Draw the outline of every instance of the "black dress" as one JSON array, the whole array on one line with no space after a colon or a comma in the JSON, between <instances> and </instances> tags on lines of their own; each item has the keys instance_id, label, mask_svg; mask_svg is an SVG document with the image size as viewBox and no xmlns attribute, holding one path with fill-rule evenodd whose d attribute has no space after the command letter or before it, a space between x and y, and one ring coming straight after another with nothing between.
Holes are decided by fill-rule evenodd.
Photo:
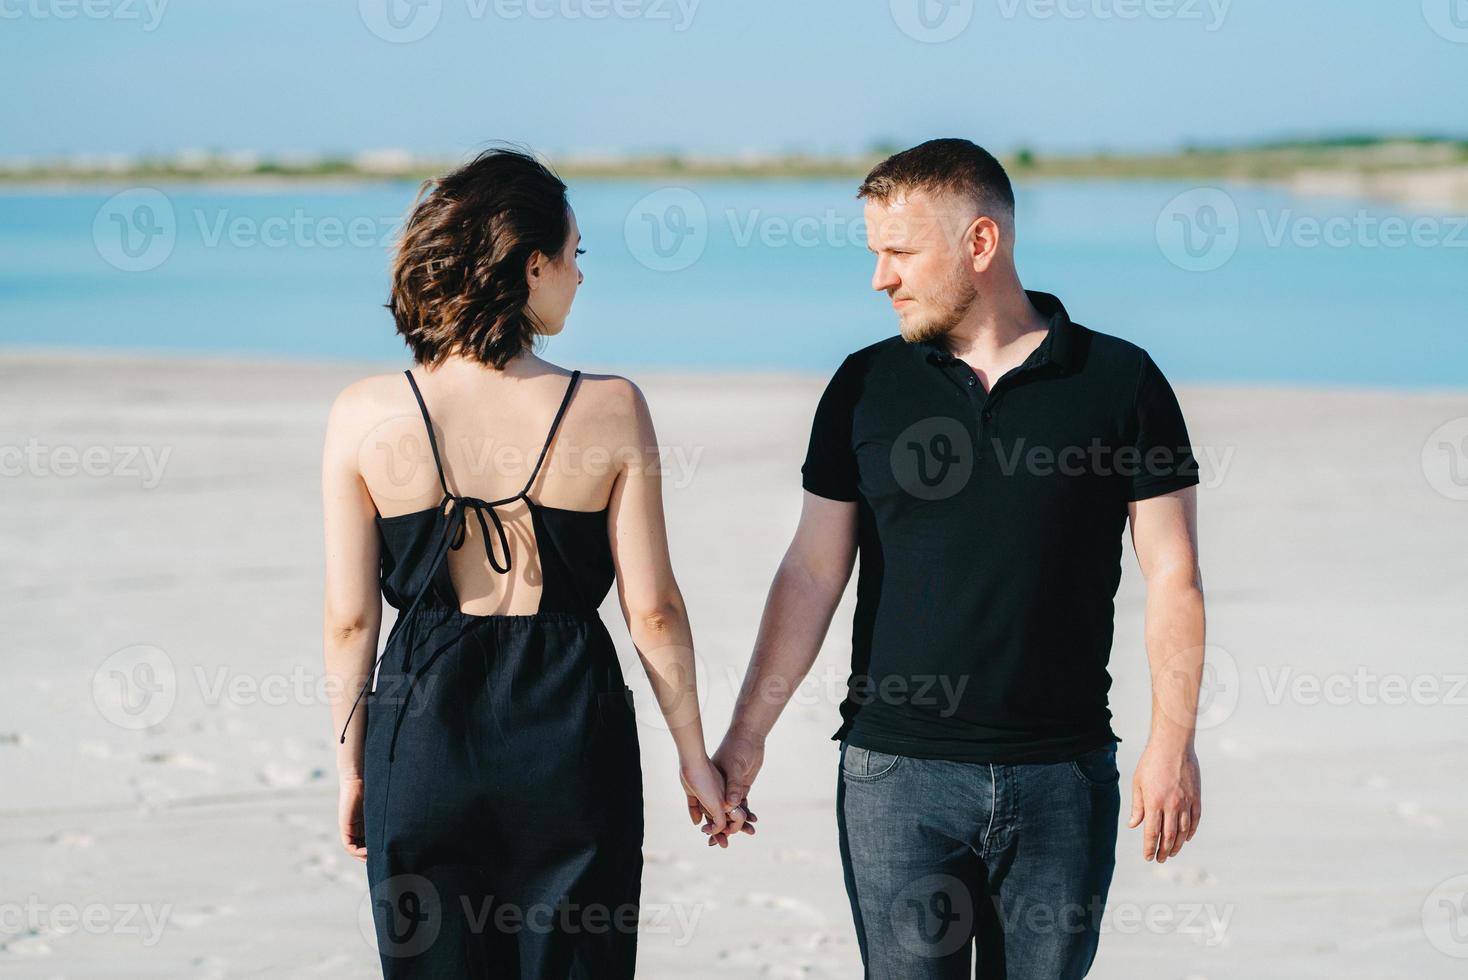
<instances>
[{"instance_id":1,"label":"black dress","mask_svg":"<svg viewBox=\"0 0 1468 980\"><path fill-rule=\"evenodd\" d=\"M579 372L574 372L530 479L516 495L490 502L450 492L426 405L411 372L406 372L426 425L444 496L438 507L379 520L382 594L400 613L379 660L381 667L365 700L364 821L376 935L385 977L482 977L550 980L633 977L642 861L643 801L636 721L613 645L596 611L614 580L605 508L591 513L542 506L528 496L575 390ZM444 558L463 544L470 513L479 524L491 567L504 574L513 566L509 541L495 508L522 499L528 504L543 580L539 610L532 615L463 614Z\"/></svg>"}]
</instances>

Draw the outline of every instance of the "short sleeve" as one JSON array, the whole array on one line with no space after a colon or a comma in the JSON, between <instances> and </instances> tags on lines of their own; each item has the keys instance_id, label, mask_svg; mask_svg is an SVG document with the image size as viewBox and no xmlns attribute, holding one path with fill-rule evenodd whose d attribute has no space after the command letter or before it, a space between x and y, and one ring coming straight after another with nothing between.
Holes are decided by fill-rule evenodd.
<instances>
[{"instance_id":1,"label":"short sleeve","mask_svg":"<svg viewBox=\"0 0 1468 980\"><path fill-rule=\"evenodd\" d=\"M858 474L852 439L853 420L858 388L852 359L848 358L830 380L818 404L812 425L806 457L802 469L802 484L804 489L821 497L841 501L856 501L858 497Z\"/></svg>"},{"instance_id":2,"label":"short sleeve","mask_svg":"<svg viewBox=\"0 0 1468 980\"><path fill-rule=\"evenodd\" d=\"M1128 501L1137 501L1199 484L1198 468L1181 410L1173 389L1151 358L1144 352L1133 405L1132 430L1135 434L1134 451L1126 471L1129 478Z\"/></svg>"}]
</instances>

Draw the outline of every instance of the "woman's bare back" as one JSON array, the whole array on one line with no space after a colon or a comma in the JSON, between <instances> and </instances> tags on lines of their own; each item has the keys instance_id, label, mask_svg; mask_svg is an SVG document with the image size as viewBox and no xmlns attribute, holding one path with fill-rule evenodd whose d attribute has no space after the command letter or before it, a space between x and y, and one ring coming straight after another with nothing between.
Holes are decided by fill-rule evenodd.
<instances>
[{"instance_id":1,"label":"woman's bare back","mask_svg":"<svg viewBox=\"0 0 1468 980\"><path fill-rule=\"evenodd\" d=\"M592 513L607 510L620 474L642 459L645 448L638 445L638 396L628 380L611 375L580 375L571 391L572 373L537 358L524 358L505 372L455 358L434 369L414 368L413 376L432 424L449 494L484 501L502 501L528 489L527 496L542 508ZM440 507L446 495L413 387L401 373L365 379L357 384L362 434L357 465L366 490L382 520ZM463 612L478 615L534 613L538 607L542 580L530 507L522 497L494 507L506 536L501 542L492 520L466 519L463 544L448 555L448 565ZM545 441L564 402L564 413L549 445ZM504 574L491 567L490 554L511 570ZM511 560L501 554L507 541ZM490 535L488 553L484 538L486 528Z\"/></svg>"}]
</instances>

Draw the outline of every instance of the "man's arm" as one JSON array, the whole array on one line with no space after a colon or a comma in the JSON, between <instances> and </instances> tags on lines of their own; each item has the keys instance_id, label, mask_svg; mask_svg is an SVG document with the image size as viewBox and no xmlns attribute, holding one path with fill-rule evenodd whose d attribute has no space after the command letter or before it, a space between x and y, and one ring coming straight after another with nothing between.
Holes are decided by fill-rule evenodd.
<instances>
[{"instance_id":1,"label":"man's arm","mask_svg":"<svg viewBox=\"0 0 1468 980\"><path fill-rule=\"evenodd\" d=\"M1197 553L1196 528L1196 487L1190 487L1129 504L1133 544L1146 585L1145 638L1152 679L1153 703L1150 736L1133 779L1133 801L1129 828L1144 827L1143 858L1161 863L1177 854L1196 832L1201 818L1201 777L1193 743L1204 656L1205 634L1204 602Z\"/></svg>"},{"instance_id":2,"label":"man's arm","mask_svg":"<svg viewBox=\"0 0 1468 980\"><path fill-rule=\"evenodd\" d=\"M806 491L798 528L772 582L749 667L744 678L730 727L713 759L725 775L728 806L746 805L748 791L762 764L765 740L793 693L811 669L851 573L857 552L857 504L828 499Z\"/></svg>"}]
</instances>

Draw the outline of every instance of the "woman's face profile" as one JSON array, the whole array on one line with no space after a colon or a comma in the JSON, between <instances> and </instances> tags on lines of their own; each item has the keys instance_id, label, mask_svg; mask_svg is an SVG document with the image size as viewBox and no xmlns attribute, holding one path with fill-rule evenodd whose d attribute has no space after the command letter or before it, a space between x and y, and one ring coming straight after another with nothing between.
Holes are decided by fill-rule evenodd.
<instances>
[{"instance_id":1,"label":"woman's face profile","mask_svg":"<svg viewBox=\"0 0 1468 980\"><path fill-rule=\"evenodd\" d=\"M571 309L576 292L584 278L579 269L578 260L581 238L575 212L568 207L568 235L560 253L550 259L538 253L530 261L527 268L527 279L530 289L527 306L540 333L551 337L561 332Z\"/></svg>"}]
</instances>

